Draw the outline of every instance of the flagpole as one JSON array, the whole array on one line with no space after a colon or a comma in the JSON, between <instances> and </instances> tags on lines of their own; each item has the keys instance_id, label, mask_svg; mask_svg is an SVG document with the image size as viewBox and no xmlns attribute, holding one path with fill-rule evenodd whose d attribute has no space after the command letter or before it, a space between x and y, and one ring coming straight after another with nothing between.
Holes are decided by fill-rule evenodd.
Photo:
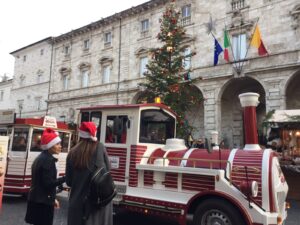
<instances>
[{"instance_id":1,"label":"flagpole","mask_svg":"<svg viewBox=\"0 0 300 225\"><path fill-rule=\"evenodd\" d=\"M229 40L230 46L230 47L232 55L234 61L236 61L235 55L234 54L231 40L228 35L228 32L227 34ZM225 33L227 31L227 27L225 23Z\"/></svg>"},{"instance_id":2,"label":"flagpole","mask_svg":"<svg viewBox=\"0 0 300 225\"><path fill-rule=\"evenodd\" d=\"M260 19L259 16L255 24L254 29L252 32L250 41L248 45L248 47L246 51L245 58L246 59L248 53L251 43L253 36L259 20ZM244 59L242 62L242 64L240 68L240 72L241 72L245 61Z\"/></svg>"},{"instance_id":3,"label":"flagpole","mask_svg":"<svg viewBox=\"0 0 300 225\"><path fill-rule=\"evenodd\" d=\"M236 64L234 63L236 60L236 59L235 55L233 51L232 42L228 35L228 32L227 35L229 40L231 52L233 58L233 62L230 63ZM238 69L234 66L233 67L238 74ZM227 30L227 27L225 23L225 31L224 32L228 31Z\"/></svg>"}]
</instances>

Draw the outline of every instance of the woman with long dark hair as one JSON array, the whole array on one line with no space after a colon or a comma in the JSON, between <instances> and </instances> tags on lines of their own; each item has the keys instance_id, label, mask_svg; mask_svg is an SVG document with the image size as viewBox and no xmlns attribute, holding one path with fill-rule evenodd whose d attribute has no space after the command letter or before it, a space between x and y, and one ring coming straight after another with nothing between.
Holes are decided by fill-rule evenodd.
<instances>
[{"instance_id":1,"label":"woman with long dark hair","mask_svg":"<svg viewBox=\"0 0 300 225\"><path fill-rule=\"evenodd\" d=\"M96 163L99 168L104 166L109 170L109 162L104 145L98 142L96 136L97 128L93 122L83 122L80 127L79 131L80 141L71 150L67 157L66 176L66 184L71 187L71 191L69 200L68 217L68 225L113 225L113 219L112 202L101 208L93 208L87 199L90 181L93 170L93 165ZM100 157L100 159L96 162L94 161Z\"/></svg>"}]
</instances>

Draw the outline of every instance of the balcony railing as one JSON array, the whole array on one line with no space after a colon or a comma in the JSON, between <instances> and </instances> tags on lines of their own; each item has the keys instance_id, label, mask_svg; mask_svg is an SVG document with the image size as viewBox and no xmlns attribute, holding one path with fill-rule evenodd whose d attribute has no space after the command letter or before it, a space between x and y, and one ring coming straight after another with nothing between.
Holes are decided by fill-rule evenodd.
<instances>
[{"instance_id":1,"label":"balcony railing","mask_svg":"<svg viewBox=\"0 0 300 225\"><path fill-rule=\"evenodd\" d=\"M245 7L245 0L236 0L232 1L231 6L232 4L232 10L237 10Z\"/></svg>"},{"instance_id":2,"label":"balcony railing","mask_svg":"<svg viewBox=\"0 0 300 225\"><path fill-rule=\"evenodd\" d=\"M182 26L186 26L191 24L191 16L189 16L181 18L181 24Z\"/></svg>"}]
</instances>

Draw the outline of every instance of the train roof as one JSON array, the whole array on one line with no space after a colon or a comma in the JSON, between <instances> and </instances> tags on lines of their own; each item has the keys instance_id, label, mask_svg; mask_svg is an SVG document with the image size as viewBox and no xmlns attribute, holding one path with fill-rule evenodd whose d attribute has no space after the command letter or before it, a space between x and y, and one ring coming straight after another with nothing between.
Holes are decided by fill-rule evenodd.
<instances>
[{"instance_id":1,"label":"train roof","mask_svg":"<svg viewBox=\"0 0 300 225\"><path fill-rule=\"evenodd\" d=\"M81 111L95 110L96 109L102 110L119 109L130 109L137 108L137 109L141 108L145 108L149 107L149 108L153 107L157 107L165 110L168 111L176 116L177 114L169 107L163 104L157 103L144 103L142 104L130 104L112 105L98 105L96 106L77 108Z\"/></svg>"},{"instance_id":2,"label":"train roof","mask_svg":"<svg viewBox=\"0 0 300 225\"><path fill-rule=\"evenodd\" d=\"M16 118L15 123L13 124L22 125L28 125L43 126L44 118L44 117L40 118ZM63 129L67 130L68 128L68 124L67 124L63 122L58 121L56 122L57 124L57 129Z\"/></svg>"}]
</instances>

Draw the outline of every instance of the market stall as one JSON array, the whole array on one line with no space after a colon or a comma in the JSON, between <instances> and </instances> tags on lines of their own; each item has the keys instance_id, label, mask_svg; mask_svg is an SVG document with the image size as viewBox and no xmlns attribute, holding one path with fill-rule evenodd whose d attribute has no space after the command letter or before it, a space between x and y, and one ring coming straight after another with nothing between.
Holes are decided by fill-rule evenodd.
<instances>
[{"instance_id":1,"label":"market stall","mask_svg":"<svg viewBox=\"0 0 300 225\"><path fill-rule=\"evenodd\" d=\"M300 134L300 110L275 110L267 120L267 132L267 145L277 151L279 155L281 168L285 175L287 181L289 185L289 197L295 199L300 199Z\"/></svg>"}]
</instances>

